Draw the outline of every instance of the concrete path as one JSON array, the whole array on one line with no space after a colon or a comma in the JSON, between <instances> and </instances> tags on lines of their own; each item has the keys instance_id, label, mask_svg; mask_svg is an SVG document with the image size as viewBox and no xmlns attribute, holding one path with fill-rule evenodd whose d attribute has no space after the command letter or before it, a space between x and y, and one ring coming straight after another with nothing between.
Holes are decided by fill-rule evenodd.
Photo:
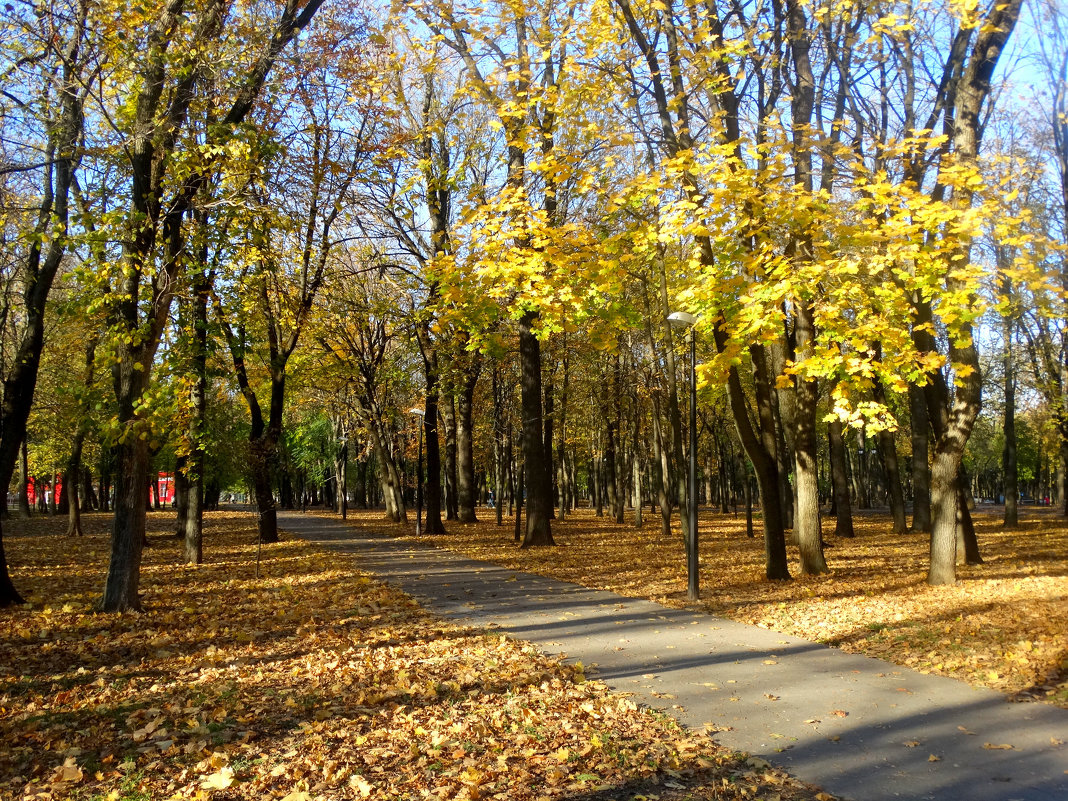
<instances>
[{"instance_id":1,"label":"concrete path","mask_svg":"<svg viewBox=\"0 0 1068 801\"><path fill-rule=\"evenodd\" d=\"M715 736L724 746L756 755L838 796L859 801L936 799L940 801L1068 801L1068 711L1036 703L1008 703L1000 692L972 688L956 680L920 674L876 659L853 655L790 636L704 614L685 611L502 568L420 544L359 532L340 521L288 513L280 515L280 526L291 533L357 555L362 568L404 589L433 612L478 627L494 628L590 666L589 674L692 727L730 727Z\"/></svg>"}]
</instances>

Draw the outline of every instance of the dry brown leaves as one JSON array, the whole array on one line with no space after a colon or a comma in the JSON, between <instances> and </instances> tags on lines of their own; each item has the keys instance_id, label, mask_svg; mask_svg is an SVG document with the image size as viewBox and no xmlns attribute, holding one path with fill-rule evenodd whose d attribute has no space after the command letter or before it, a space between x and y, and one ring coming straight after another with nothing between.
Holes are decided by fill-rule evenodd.
<instances>
[{"instance_id":1,"label":"dry brown leaves","mask_svg":"<svg viewBox=\"0 0 1068 801\"><path fill-rule=\"evenodd\" d=\"M410 598L356 571L353 559L293 541L264 547L258 575L252 516L220 513L209 516L205 566L179 566L170 514L151 515L153 546L144 553L144 615L101 615L90 610L102 587L107 555L106 517L90 515L85 538L59 537L64 521L41 519L6 524L5 540L15 581L32 606L0 613L0 798L138 801L153 799L325 799L400 798L479 799L657 799L830 798L761 763L722 751L704 734L694 734L585 678L575 669L545 658L528 644L448 624L427 616Z\"/></svg>"},{"instance_id":2,"label":"dry brown leaves","mask_svg":"<svg viewBox=\"0 0 1068 801\"><path fill-rule=\"evenodd\" d=\"M755 539L746 538L744 517L702 510L700 522L702 606L712 613L876 657L925 672L938 673L1011 694L1018 700L1040 699L1068 707L1068 524L1052 510L1026 509L1019 530L1004 531L995 512L979 510L974 516L985 565L959 567L957 586L931 588L925 583L929 545L926 536L891 534L887 516L862 512L856 517L856 539L833 538L833 520L826 522L828 576L799 576L797 548L790 548L793 582L764 581L764 548L758 519ZM659 517L646 514L643 529L635 529L631 510L621 526L584 510L552 526L557 548L517 550L509 518L500 529L493 523L494 509L481 509L479 524L448 523L446 535L423 538L446 548L501 565L680 607L685 606L686 574L681 534L662 536ZM378 513L362 512L354 516L360 526L409 536L414 526L385 524Z\"/></svg>"}]
</instances>

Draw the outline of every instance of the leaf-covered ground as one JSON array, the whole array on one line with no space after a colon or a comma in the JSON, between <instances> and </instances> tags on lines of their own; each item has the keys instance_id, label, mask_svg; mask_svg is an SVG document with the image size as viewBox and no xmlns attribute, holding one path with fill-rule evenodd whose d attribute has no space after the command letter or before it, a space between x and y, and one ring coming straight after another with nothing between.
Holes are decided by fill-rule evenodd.
<instances>
[{"instance_id":1,"label":"leaf-covered ground","mask_svg":"<svg viewBox=\"0 0 1068 801\"><path fill-rule=\"evenodd\" d=\"M153 513L142 578L145 614L105 615L91 612L103 582L107 557L107 516L89 515L85 538L64 537L65 520L6 521L5 542L14 579L32 605L0 611L0 800L154 801L158 799L457 799L572 799L576 801L718 799L831 799L757 760L723 751L706 734L689 731L584 677L578 669L546 658L528 644L443 622L428 615L405 595L360 573L354 559L291 541L256 549L252 515L219 513L210 515L204 566L180 567L170 514Z\"/></svg>"},{"instance_id":2,"label":"leaf-covered ground","mask_svg":"<svg viewBox=\"0 0 1068 801\"><path fill-rule=\"evenodd\" d=\"M1049 509L1025 508L1020 529L1003 531L997 510L978 510L974 516L985 565L959 567L956 587L927 586L928 540L924 535L892 535L886 515L862 512L856 518L856 539L833 538L833 519L825 522L829 576L800 576L796 547L789 548L794 581L764 581L764 550L758 518L755 539L745 537L744 511L737 516L702 510L700 523L702 607L715 614L877 657L925 672L938 673L1011 694L1018 700L1038 699L1068 707L1068 523ZM636 529L630 509L622 526L584 510L552 526L557 548L518 550L511 519L498 529L493 509L481 509L479 524L448 523L445 536L423 537L443 547L504 566L680 607L685 606L686 572L681 534L662 536L659 517L646 514L643 529ZM353 514L356 525L410 536L415 525L385 524L376 511Z\"/></svg>"}]
</instances>

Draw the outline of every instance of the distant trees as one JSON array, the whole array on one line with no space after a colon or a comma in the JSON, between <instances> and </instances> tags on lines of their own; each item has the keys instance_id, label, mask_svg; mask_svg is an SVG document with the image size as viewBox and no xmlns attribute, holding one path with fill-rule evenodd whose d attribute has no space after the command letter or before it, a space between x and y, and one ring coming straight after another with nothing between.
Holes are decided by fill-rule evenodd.
<instances>
[{"instance_id":1,"label":"distant trees","mask_svg":"<svg viewBox=\"0 0 1068 801\"><path fill-rule=\"evenodd\" d=\"M522 9L499 2L464 10L446 0L406 5L387 24L356 10L291 0L255 8L161 0L148 16L68 2L17 21L19 34L5 49L4 226L0 353L5 379L0 474L10 484L25 436L54 277L65 269L99 339L83 375L96 419L81 439L114 463L116 513L103 609L136 609L150 459L175 464L187 561L199 560L215 397L240 395L247 409L245 471L260 513L260 539L277 540L276 508L310 498L383 505L390 520L405 520L417 481L426 481L429 531L475 520L477 504L493 491L498 522L513 512L523 546L552 544L551 521L583 497L618 521L658 509L662 533L692 498L727 510L759 492L768 579L789 579L788 543L797 544L802 573L827 572L822 505L832 503L838 536L852 536L852 509L885 502L896 534L911 529L931 536L930 583L954 582L958 560L982 561L968 512L973 491L1015 497L1013 474L1025 493L1067 457L1064 231L1068 223L1062 19L1036 6L1049 35L1032 54L1049 78L1049 112L1012 145L983 121L1019 111L993 107L1000 60L1022 11L1018 0L987 8L838 7L796 2L726 8L685 0L650 5L621 0L547 0ZM701 427L691 455L678 388L686 359L666 317L675 310L695 313ZM428 474L415 477L416 422L408 409L422 408ZM986 308L997 309L1000 363L986 354ZM1025 162L1033 185L1022 198L1010 184ZM77 475L77 442L61 450L66 473ZM0 571L0 601L20 600L6 573ZM693 455L702 478L691 487L684 467ZM111 398L98 395L101 377L111 376Z\"/></svg>"}]
</instances>

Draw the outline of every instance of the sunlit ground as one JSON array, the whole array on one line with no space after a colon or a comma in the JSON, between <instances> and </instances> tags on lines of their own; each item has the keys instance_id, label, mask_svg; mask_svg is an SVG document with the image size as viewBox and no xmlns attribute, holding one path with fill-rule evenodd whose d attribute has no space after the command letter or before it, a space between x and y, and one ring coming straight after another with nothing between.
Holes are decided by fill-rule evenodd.
<instances>
[{"instance_id":1,"label":"sunlit ground","mask_svg":"<svg viewBox=\"0 0 1068 801\"><path fill-rule=\"evenodd\" d=\"M106 615L91 611L102 590L108 555L108 516L88 515L85 537L66 537L62 518L5 521L5 544L14 580L32 605L0 612L0 799L102 801L313 799L588 799L741 799L745 798L830 799L765 764L720 749L707 734L688 731L585 678L579 669L548 660L530 645L430 618L408 597L359 573L354 559L293 541L257 548L252 514L215 512L208 517L204 566L180 566L180 543L172 536L173 512L150 514L150 542L142 573L144 614Z\"/></svg>"},{"instance_id":2,"label":"sunlit ground","mask_svg":"<svg viewBox=\"0 0 1068 801\"><path fill-rule=\"evenodd\" d=\"M744 513L723 515L703 509L700 518L701 606L716 614L874 656L923 671L938 673L1017 695L1020 699L1039 698L1068 707L1068 523L1051 509L1024 508L1020 529L1005 532L1000 525L1000 510L978 510L974 517L985 565L959 567L957 586L931 588L925 583L929 543L925 536L891 534L887 515L868 511L856 515L856 539L833 538L834 519L825 520L826 554L832 573L817 577L800 575L797 548L789 547L793 581L771 582L764 580L764 550L758 518L755 539L746 538ZM630 509L622 526L584 510L552 525L557 548L517 549L512 518L497 528L494 509L479 509L479 524L447 523L447 535L423 538L446 548L501 565L681 607L686 605L686 570L682 539L677 527L671 537L661 535L659 516L646 513L643 528L637 529ZM358 511L349 515L358 526L411 536L415 520L406 525L384 523L380 512Z\"/></svg>"}]
</instances>

